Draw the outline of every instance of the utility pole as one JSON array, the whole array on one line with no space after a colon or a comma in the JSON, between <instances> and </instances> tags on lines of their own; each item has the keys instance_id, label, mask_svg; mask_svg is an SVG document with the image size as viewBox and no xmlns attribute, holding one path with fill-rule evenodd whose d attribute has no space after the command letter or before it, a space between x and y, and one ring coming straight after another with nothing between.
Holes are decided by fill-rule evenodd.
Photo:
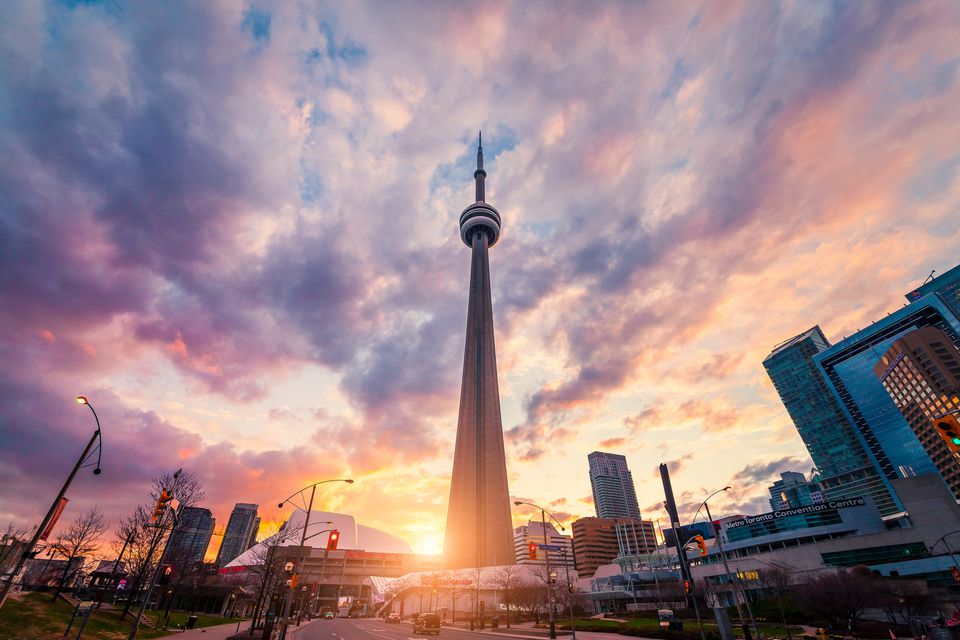
<instances>
[{"instance_id":1,"label":"utility pole","mask_svg":"<svg viewBox=\"0 0 960 640\"><path fill-rule=\"evenodd\" d=\"M684 593L689 607L691 599L698 624L701 640L706 640L705 633L699 611L699 607L693 585L694 585L693 577L686 557L685 546L681 541L681 529L678 512L669 475L667 464L660 463L659 470L665 494L665 504L674 534L679 564L682 578L690 588L691 593Z\"/></svg>"}]
</instances>

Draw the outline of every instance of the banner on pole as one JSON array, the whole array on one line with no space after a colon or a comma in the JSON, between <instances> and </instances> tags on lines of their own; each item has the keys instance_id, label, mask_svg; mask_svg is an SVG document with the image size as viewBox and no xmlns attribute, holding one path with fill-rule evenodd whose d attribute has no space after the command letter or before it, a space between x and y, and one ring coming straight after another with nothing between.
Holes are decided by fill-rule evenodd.
<instances>
[{"instance_id":1,"label":"banner on pole","mask_svg":"<svg viewBox=\"0 0 960 640\"><path fill-rule=\"evenodd\" d=\"M47 541L47 540L69 500L65 497L62 496L56 508L50 521L40 537L40 540Z\"/></svg>"}]
</instances>

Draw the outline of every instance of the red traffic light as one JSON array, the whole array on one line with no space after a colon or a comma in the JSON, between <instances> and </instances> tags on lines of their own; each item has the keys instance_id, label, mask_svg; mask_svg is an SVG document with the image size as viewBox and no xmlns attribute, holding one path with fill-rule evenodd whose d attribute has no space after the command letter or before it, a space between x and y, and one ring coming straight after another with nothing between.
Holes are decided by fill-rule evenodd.
<instances>
[{"instance_id":1,"label":"red traffic light","mask_svg":"<svg viewBox=\"0 0 960 640\"><path fill-rule=\"evenodd\" d=\"M333 530L329 533L327 545L326 549L329 551L333 551L337 549L340 534L338 530Z\"/></svg>"},{"instance_id":2,"label":"red traffic light","mask_svg":"<svg viewBox=\"0 0 960 640\"><path fill-rule=\"evenodd\" d=\"M528 546L529 548L529 559L533 560L537 558L537 544L531 541Z\"/></svg>"}]
</instances>

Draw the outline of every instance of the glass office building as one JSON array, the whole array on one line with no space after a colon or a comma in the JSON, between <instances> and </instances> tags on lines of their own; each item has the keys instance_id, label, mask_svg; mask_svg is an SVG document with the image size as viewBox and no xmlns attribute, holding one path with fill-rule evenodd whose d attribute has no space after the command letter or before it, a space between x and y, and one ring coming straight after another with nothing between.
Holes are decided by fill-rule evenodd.
<instances>
[{"instance_id":1,"label":"glass office building","mask_svg":"<svg viewBox=\"0 0 960 640\"><path fill-rule=\"evenodd\" d=\"M940 474L935 464L875 373L874 368L895 341L914 330L925 327L934 327L945 333L957 344L960 333L960 320L936 293L931 293L846 338L815 355L813 359L826 381L833 397L839 404L848 422L854 425L857 436L869 456L884 479L927 474ZM889 513L888 509L878 503L883 513Z\"/></svg>"},{"instance_id":2,"label":"glass office building","mask_svg":"<svg viewBox=\"0 0 960 640\"><path fill-rule=\"evenodd\" d=\"M832 500L862 496L869 496L882 513L893 513L901 509L885 477L879 472L879 468L815 361L818 356L831 348L829 342L818 325L775 347L763 364L819 472L821 489L825 497Z\"/></svg>"}]
</instances>

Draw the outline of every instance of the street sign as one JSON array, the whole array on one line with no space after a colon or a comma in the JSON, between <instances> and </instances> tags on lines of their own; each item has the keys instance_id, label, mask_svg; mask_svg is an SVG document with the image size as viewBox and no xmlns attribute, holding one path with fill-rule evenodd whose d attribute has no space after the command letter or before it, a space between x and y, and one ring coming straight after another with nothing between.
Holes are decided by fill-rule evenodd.
<instances>
[{"instance_id":1,"label":"street sign","mask_svg":"<svg viewBox=\"0 0 960 640\"><path fill-rule=\"evenodd\" d=\"M564 549L563 545L539 544L537 548L549 551L563 551Z\"/></svg>"}]
</instances>

